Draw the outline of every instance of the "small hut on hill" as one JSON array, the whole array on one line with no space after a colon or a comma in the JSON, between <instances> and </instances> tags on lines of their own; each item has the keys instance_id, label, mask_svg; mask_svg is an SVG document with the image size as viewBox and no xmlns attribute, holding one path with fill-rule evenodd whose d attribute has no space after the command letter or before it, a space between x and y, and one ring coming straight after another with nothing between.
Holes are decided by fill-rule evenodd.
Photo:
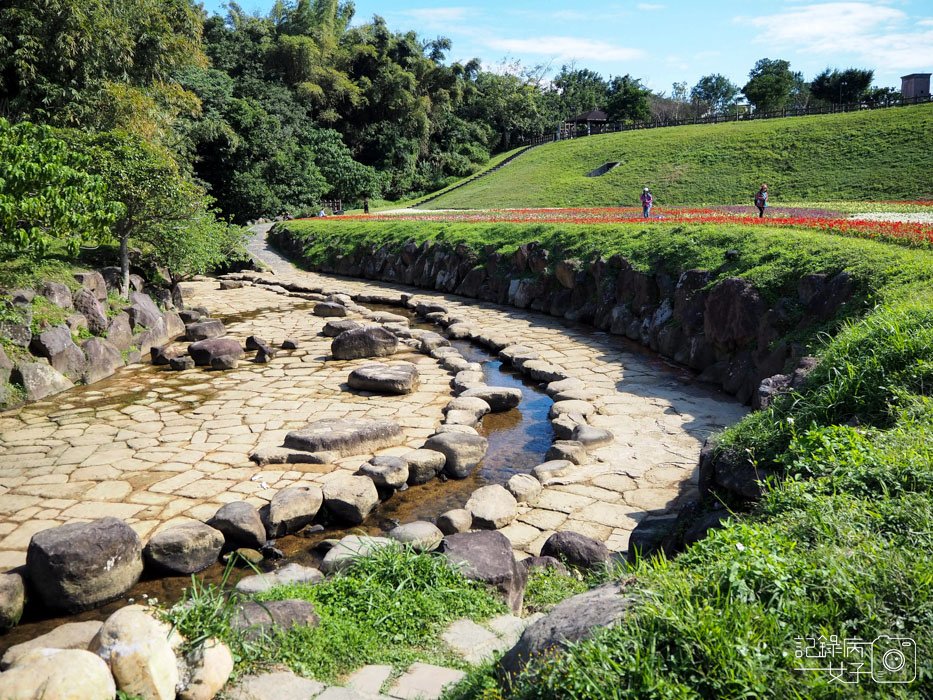
<instances>
[{"instance_id":1,"label":"small hut on hill","mask_svg":"<svg viewBox=\"0 0 933 700\"><path fill-rule=\"evenodd\" d=\"M606 112L600 109L593 109L570 118L565 121L562 136L565 138L573 138L574 136L596 134L601 133L608 121L608 116Z\"/></svg>"}]
</instances>

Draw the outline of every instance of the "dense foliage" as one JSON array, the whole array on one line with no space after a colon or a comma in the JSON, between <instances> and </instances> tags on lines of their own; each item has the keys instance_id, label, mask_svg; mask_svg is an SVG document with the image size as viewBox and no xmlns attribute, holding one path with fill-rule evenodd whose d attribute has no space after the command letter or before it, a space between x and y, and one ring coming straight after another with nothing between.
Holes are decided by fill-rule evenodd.
<instances>
[{"instance_id":1,"label":"dense foliage","mask_svg":"<svg viewBox=\"0 0 933 700\"><path fill-rule=\"evenodd\" d=\"M92 243L105 234L117 216L118 208L105 197L105 182L86 171L88 160L72 152L61 138L50 128L24 123L13 125L0 118L0 258L23 256L34 258L47 254L51 249L62 247L75 254L82 243Z\"/></svg>"}]
</instances>

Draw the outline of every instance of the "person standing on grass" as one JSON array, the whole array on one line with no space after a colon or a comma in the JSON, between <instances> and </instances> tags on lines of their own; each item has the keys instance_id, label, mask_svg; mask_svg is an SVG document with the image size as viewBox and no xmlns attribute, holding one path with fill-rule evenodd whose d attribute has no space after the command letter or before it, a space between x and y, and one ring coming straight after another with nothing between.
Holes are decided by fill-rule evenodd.
<instances>
[{"instance_id":1,"label":"person standing on grass","mask_svg":"<svg viewBox=\"0 0 933 700\"><path fill-rule=\"evenodd\" d=\"M763 183L754 198L754 202L759 211L759 218L763 218L764 213L768 200L768 186Z\"/></svg>"},{"instance_id":2,"label":"person standing on grass","mask_svg":"<svg viewBox=\"0 0 933 700\"><path fill-rule=\"evenodd\" d=\"M649 218L651 209L653 205L653 197L648 187L645 187L640 198L643 209L643 218Z\"/></svg>"}]
</instances>

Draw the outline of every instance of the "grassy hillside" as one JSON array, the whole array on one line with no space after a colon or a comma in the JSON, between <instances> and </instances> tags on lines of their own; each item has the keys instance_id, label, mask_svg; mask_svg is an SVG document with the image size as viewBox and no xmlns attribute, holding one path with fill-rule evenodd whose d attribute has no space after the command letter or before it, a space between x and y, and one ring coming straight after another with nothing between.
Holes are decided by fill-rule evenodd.
<instances>
[{"instance_id":1,"label":"grassy hillside","mask_svg":"<svg viewBox=\"0 0 933 700\"><path fill-rule=\"evenodd\" d=\"M782 201L915 199L933 196L933 104L914 107L763 121L677 127L602 135L544 145L529 151L501 170L429 203L428 208L557 207L634 205L643 186L651 186L658 204L748 204L761 181L768 183L774 204ZM620 161L619 167L603 177L587 178L586 173L609 161Z\"/></svg>"}]
</instances>

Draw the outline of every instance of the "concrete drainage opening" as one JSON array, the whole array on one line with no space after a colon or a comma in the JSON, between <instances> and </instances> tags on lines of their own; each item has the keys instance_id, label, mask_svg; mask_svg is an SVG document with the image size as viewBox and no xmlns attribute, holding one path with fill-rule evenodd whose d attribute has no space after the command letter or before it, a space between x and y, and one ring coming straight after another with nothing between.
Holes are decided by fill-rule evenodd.
<instances>
[{"instance_id":1,"label":"concrete drainage opening","mask_svg":"<svg viewBox=\"0 0 933 700\"><path fill-rule=\"evenodd\" d=\"M621 163L618 162L608 162L591 171L586 174L587 177L597 177L602 176L613 170L615 168Z\"/></svg>"}]
</instances>

